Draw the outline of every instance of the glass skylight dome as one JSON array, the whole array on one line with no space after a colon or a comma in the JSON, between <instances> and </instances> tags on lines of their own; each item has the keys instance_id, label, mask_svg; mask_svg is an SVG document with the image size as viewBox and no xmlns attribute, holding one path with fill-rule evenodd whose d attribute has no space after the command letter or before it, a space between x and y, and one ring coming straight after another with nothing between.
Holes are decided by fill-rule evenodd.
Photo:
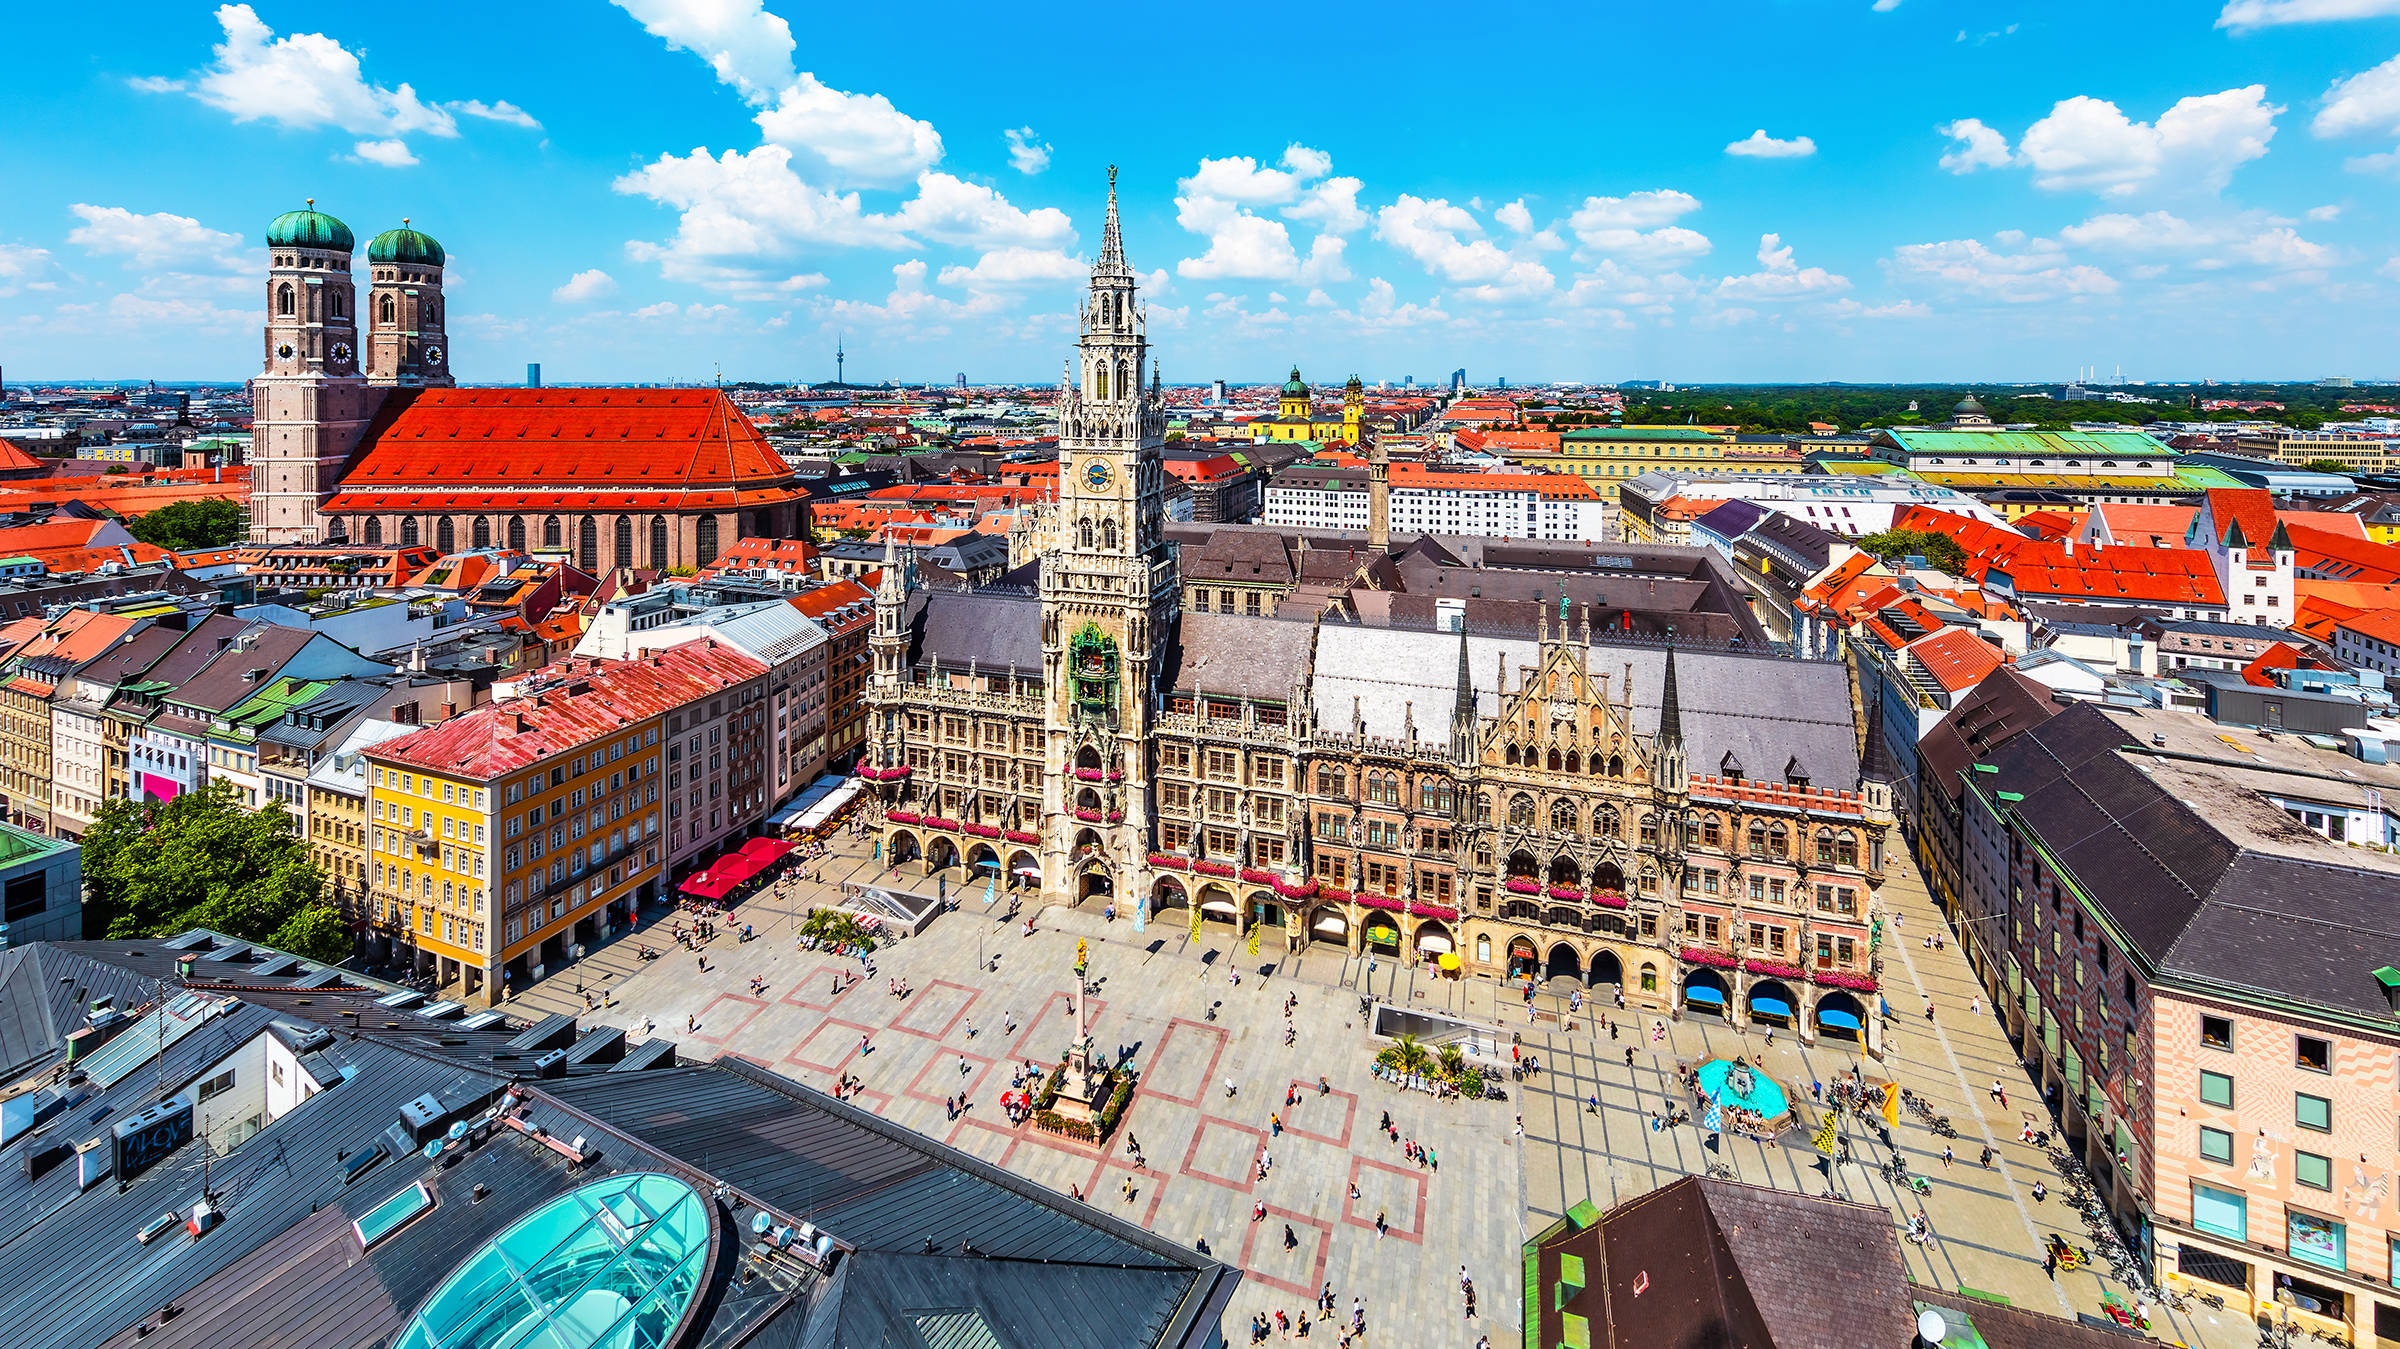
<instances>
[{"instance_id":1,"label":"glass skylight dome","mask_svg":"<svg viewBox=\"0 0 2400 1349\"><path fill-rule=\"evenodd\" d=\"M442 1281L394 1343L394 1349L653 1349L670 1343L694 1302L711 1261L710 1221L704 1202L688 1184L662 1173L624 1173L582 1186L527 1214L486 1243Z\"/></svg>"}]
</instances>

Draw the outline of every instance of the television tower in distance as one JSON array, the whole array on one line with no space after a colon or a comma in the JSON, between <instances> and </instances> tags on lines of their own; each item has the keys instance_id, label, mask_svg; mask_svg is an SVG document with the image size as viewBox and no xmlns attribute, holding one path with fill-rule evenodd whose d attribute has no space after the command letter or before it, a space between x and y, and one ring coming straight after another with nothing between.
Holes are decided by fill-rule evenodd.
<instances>
[{"instance_id":1,"label":"television tower in distance","mask_svg":"<svg viewBox=\"0 0 2400 1349\"><path fill-rule=\"evenodd\" d=\"M846 377L844 373L845 355L841 339L837 334L837 374L836 385L846 384Z\"/></svg>"}]
</instances>

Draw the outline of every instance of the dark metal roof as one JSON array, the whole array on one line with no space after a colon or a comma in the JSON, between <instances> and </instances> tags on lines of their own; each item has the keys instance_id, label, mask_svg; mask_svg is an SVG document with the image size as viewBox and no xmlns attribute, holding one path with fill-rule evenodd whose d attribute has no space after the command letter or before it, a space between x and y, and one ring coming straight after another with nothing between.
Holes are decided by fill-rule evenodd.
<instances>
[{"instance_id":1,"label":"dark metal roof","mask_svg":"<svg viewBox=\"0 0 2400 1349\"><path fill-rule=\"evenodd\" d=\"M1179 693L1289 703L1296 684L1306 683L1315 626L1305 619L1250 617L1186 611L1179 623L1178 638L1162 677L1163 686Z\"/></svg>"},{"instance_id":2,"label":"dark metal roof","mask_svg":"<svg viewBox=\"0 0 2400 1349\"><path fill-rule=\"evenodd\" d=\"M909 609L913 644L910 663L938 662L941 668L963 670L972 664L984 673L1002 674L1011 669L1038 679L1044 667L1041 640L1041 611L1036 595L986 591L917 590L911 593Z\"/></svg>"}]
</instances>

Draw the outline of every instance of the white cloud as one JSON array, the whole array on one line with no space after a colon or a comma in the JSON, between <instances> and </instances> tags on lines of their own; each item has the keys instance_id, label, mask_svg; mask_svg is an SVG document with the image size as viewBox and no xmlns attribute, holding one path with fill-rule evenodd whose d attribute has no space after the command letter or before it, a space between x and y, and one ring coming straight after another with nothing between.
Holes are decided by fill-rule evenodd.
<instances>
[{"instance_id":1,"label":"white cloud","mask_svg":"<svg viewBox=\"0 0 2400 1349\"><path fill-rule=\"evenodd\" d=\"M2400 256L2395 256L2384 263L2378 270L2378 274L2395 281L2400 281Z\"/></svg>"},{"instance_id":2,"label":"white cloud","mask_svg":"<svg viewBox=\"0 0 2400 1349\"><path fill-rule=\"evenodd\" d=\"M50 279L57 267L48 250L32 246L0 243L0 298L9 298L25 290L48 290L56 287Z\"/></svg>"},{"instance_id":3,"label":"white cloud","mask_svg":"<svg viewBox=\"0 0 2400 1349\"><path fill-rule=\"evenodd\" d=\"M711 64L719 80L736 88L749 103L766 104L795 79L792 58L795 44L787 21L766 11L761 0L613 0L653 34L675 49L692 52Z\"/></svg>"},{"instance_id":4,"label":"white cloud","mask_svg":"<svg viewBox=\"0 0 2400 1349\"><path fill-rule=\"evenodd\" d=\"M1698 199L1680 190L1660 189L1632 193L1622 197L1590 197L1571 214L1567 223L1582 247L1577 257L1586 260L1603 257L1619 258L1641 267L1661 267L1705 255L1712 248L1709 240L1699 232L1671 223L1701 206Z\"/></svg>"},{"instance_id":5,"label":"white cloud","mask_svg":"<svg viewBox=\"0 0 2400 1349\"><path fill-rule=\"evenodd\" d=\"M1057 250L1009 246L986 251L973 267L955 266L945 267L937 277L941 284L979 290L1038 284L1070 283L1083 278L1088 264Z\"/></svg>"},{"instance_id":6,"label":"white cloud","mask_svg":"<svg viewBox=\"0 0 2400 1349\"><path fill-rule=\"evenodd\" d=\"M1756 256L1761 268L1757 273L1720 278L1716 290L1718 297L1756 302L1782 300L1834 294L1849 288L1849 280L1819 267L1800 268L1796 264L1792 247L1783 243L1778 233L1762 234Z\"/></svg>"},{"instance_id":7,"label":"white cloud","mask_svg":"<svg viewBox=\"0 0 2400 1349\"><path fill-rule=\"evenodd\" d=\"M469 99L444 104L447 109L462 115L498 122L526 129L540 129L540 123L523 109L506 100L499 100L488 105L479 100Z\"/></svg>"},{"instance_id":8,"label":"white cloud","mask_svg":"<svg viewBox=\"0 0 2400 1349\"><path fill-rule=\"evenodd\" d=\"M1816 151L1816 145L1812 138L1804 135L1789 139L1778 139L1770 136L1760 127L1748 138L1730 143L1725 148L1725 153L1732 156L1767 158L1791 158L1812 156Z\"/></svg>"},{"instance_id":9,"label":"white cloud","mask_svg":"<svg viewBox=\"0 0 2400 1349\"><path fill-rule=\"evenodd\" d=\"M552 300L562 303L581 303L606 297L616 291L618 285L608 273L599 269L590 269L574 274L566 283L553 290Z\"/></svg>"},{"instance_id":10,"label":"white cloud","mask_svg":"<svg viewBox=\"0 0 2400 1349\"><path fill-rule=\"evenodd\" d=\"M1012 167L1023 174L1034 175L1043 172L1049 165L1054 149L1048 142L1041 140L1033 128L1027 126L1008 130L1004 134Z\"/></svg>"},{"instance_id":11,"label":"white cloud","mask_svg":"<svg viewBox=\"0 0 2400 1349\"><path fill-rule=\"evenodd\" d=\"M1068 216L1056 208L1044 207L1028 212L1009 203L996 190L932 170L917 177L917 193L892 219L911 235L942 243L988 248L1015 246L1055 249L1074 243L1076 236Z\"/></svg>"},{"instance_id":12,"label":"white cloud","mask_svg":"<svg viewBox=\"0 0 2400 1349\"><path fill-rule=\"evenodd\" d=\"M655 320L677 315L680 311L680 307L672 301L661 301L632 311L632 317L643 320Z\"/></svg>"},{"instance_id":13,"label":"white cloud","mask_svg":"<svg viewBox=\"0 0 2400 1349\"><path fill-rule=\"evenodd\" d=\"M912 259L893 266L894 286L883 303L843 299L828 300L819 308L819 317L829 322L861 325L934 337L950 332L949 325L969 318L984 319L998 312L1006 301L988 292L971 292L964 301L955 301L926 289L927 265L922 259Z\"/></svg>"},{"instance_id":14,"label":"white cloud","mask_svg":"<svg viewBox=\"0 0 2400 1349\"><path fill-rule=\"evenodd\" d=\"M1330 234L1321 234L1313 241L1309 257L1302 262L1298 275L1300 282L1313 285L1348 281L1353 277L1345 261L1346 240Z\"/></svg>"},{"instance_id":15,"label":"white cloud","mask_svg":"<svg viewBox=\"0 0 2400 1349\"><path fill-rule=\"evenodd\" d=\"M1992 250L1975 238L1899 246L1883 266L1896 284L1920 286L1940 296L2013 304L2074 300L2116 293L2118 281L2096 267L2071 261L2056 241L2032 239L2021 252L2007 253Z\"/></svg>"},{"instance_id":16,"label":"white cloud","mask_svg":"<svg viewBox=\"0 0 2400 1349\"><path fill-rule=\"evenodd\" d=\"M2303 238L2291 225L2256 212L2216 221L2194 222L2160 209L2138 215L2115 213L2099 215L2060 231L2060 241L2079 248L2141 257L2180 256L2202 271L2247 264L2279 271L2316 270L2340 261L2335 249Z\"/></svg>"},{"instance_id":17,"label":"white cloud","mask_svg":"<svg viewBox=\"0 0 2400 1349\"><path fill-rule=\"evenodd\" d=\"M2334 82L2323 95L2321 108L2312 122L2311 131L2318 137L2332 137L2366 131L2400 134L2400 57L2395 57L2364 72Z\"/></svg>"},{"instance_id":18,"label":"white cloud","mask_svg":"<svg viewBox=\"0 0 2400 1349\"><path fill-rule=\"evenodd\" d=\"M122 208L76 203L69 209L83 222L68 233L67 241L94 255L122 256L135 266L148 269L203 267L230 271L246 268L237 252L242 242L238 236L206 227L194 219L165 212L141 214Z\"/></svg>"},{"instance_id":19,"label":"white cloud","mask_svg":"<svg viewBox=\"0 0 2400 1349\"><path fill-rule=\"evenodd\" d=\"M910 240L890 218L864 213L857 193L838 195L808 184L792 171L788 149L767 144L749 152L726 151L720 157L701 147L686 156L667 155L614 181L615 191L645 197L683 212L675 237L663 243L631 242L626 251L637 261L656 261L666 279L712 286L749 298L766 298L824 284L822 275L792 271L792 266L807 249L826 247L906 247Z\"/></svg>"},{"instance_id":20,"label":"white cloud","mask_svg":"<svg viewBox=\"0 0 2400 1349\"><path fill-rule=\"evenodd\" d=\"M1971 173L1977 169L2006 167L2012 159L2005 135L1974 118L1963 118L1937 128L1939 133L1958 142L1940 158L1940 167L1954 174Z\"/></svg>"},{"instance_id":21,"label":"white cloud","mask_svg":"<svg viewBox=\"0 0 2400 1349\"><path fill-rule=\"evenodd\" d=\"M807 153L846 180L881 182L910 178L943 158L942 139L930 123L903 114L884 95L851 93L827 86L812 74L802 71L756 119L765 141Z\"/></svg>"},{"instance_id":22,"label":"white cloud","mask_svg":"<svg viewBox=\"0 0 2400 1349\"><path fill-rule=\"evenodd\" d=\"M2285 109L2265 101L2263 84L2178 99L2155 123L2132 122L2114 103L2082 95L2060 101L2020 139L2016 160L2034 169L2036 185L2050 191L2089 190L2104 196L2124 196L2156 183L2172 187L2195 183L2211 192L2222 189L2237 166L2263 156L2275 131L2274 118Z\"/></svg>"},{"instance_id":23,"label":"white cloud","mask_svg":"<svg viewBox=\"0 0 2400 1349\"><path fill-rule=\"evenodd\" d=\"M1854 299L1845 297L1825 304L1818 312L1832 318L1895 319L1908 319L1928 317L1934 313L1931 307L1920 302L1905 300L1883 305L1870 306Z\"/></svg>"},{"instance_id":24,"label":"white cloud","mask_svg":"<svg viewBox=\"0 0 2400 1349\"><path fill-rule=\"evenodd\" d=\"M1415 302L1399 303L1394 287L1383 277L1370 278L1357 309L1357 319L1364 326L1371 328L1408 328L1448 322L1451 317L1440 308L1438 301L1422 305Z\"/></svg>"},{"instance_id":25,"label":"white cloud","mask_svg":"<svg viewBox=\"0 0 2400 1349\"><path fill-rule=\"evenodd\" d=\"M1622 197L1589 197L1572 215L1570 225L1579 235L1592 230L1648 230L1667 225L1700 208L1699 200L1687 193L1672 189L1656 189L1635 192Z\"/></svg>"},{"instance_id":26,"label":"white cloud","mask_svg":"<svg viewBox=\"0 0 2400 1349\"><path fill-rule=\"evenodd\" d=\"M1519 198L1503 205L1494 212L1495 221L1518 234L1529 234L1534 232L1533 218L1523 199Z\"/></svg>"},{"instance_id":27,"label":"white cloud","mask_svg":"<svg viewBox=\"0 0 2400 1349\"><path fill-rule=\"evenodd\" d=\"M420 133L446 139L459 136L455 114L527 127L539 126L530 115L507 101L463 100L447 104L428 103L407 83L387 87L367 80L358 54L320 32L278 37L248 4L225 4L214 12L224 36L213 48L214 63L183 80L144 76L131 82L135 89L153 93L181 92L231 115L236 122L269 121L294 129L336 128L360 137L356 157L393 167L417 162L402 138Z\"/></svg>"},{"instance_id":28,"label":"white cloud","mask_svg":"<svg viewBox=\"0 0 2400 1349\"><path fill-rule=\"evenodd\" d=\"M2329 223L2339 218L2345 208L2340 204L2328 204L2308 209L2304 214L2308 221L2316 223Z\"/></svg>"},{"instance_id":29,"label":"white cloud","mask_svg":"<svg viewBox=\"0 0 2400 1349\"><path fill-rule=\"evenodd\" d=\"M142 294L120 293L102 304L60 305L54 318L66 321L62 326L88 330L97 319L121 329L161 329L180 332L228 333L256 326L257 319L255 311L220 307L199 299Z\"/></svg>"},{"instance_id":30,"label":"white cloud","mask_svg":"<svg viewBox=\"0 0 2400 1349\"><path fill-rule=\"evenodd\" d=\"M1897 9L1903 0L1874 0L1871 8L1873 12L1882 13L1890 12Z\"/></svg>"},{"instance_id":31,"label":"white cloud","mask_svg":"<svg viewBox=\"0 0 2400 1349\"><path fill-rule=\"evenodd\" d=\"M420 162L403 139L361 140L355 144L353 157L357 160L392 168L411 167Z\"/></svg>"},{"instance_id":32,"label":"white cloud","mask_svg":"<svg viewBox=\"0 0 2400 1349\"><path fill-rule=\"evenodd\" d=\"M1202 256L1180 261L1177 274L1197 279L1340 280L1328 268L1338 269L1341 236L1364 226L1369 218L1355 201L1362 182L1354 177L1331 177L1331 155L1296 143L1286 147L1275 168L1246 155L1201 159L1194 173L1178 182L1178 224L1210 241ZM1271 209L1288 219L1316 226L1321 231L1310 247L1308 276L1285 224L1259 212Z\"/></svg>"},{"instance_id":33,"label":"white cloud","mask_svg":"<svg viewBox=\"0 0 2400 1349\"><path fill-rule=\"evenodd\" d=\"M2270 26L2400 15L2400 0L2228 0L2215 23L2217 27L2244 32Z\"/></svg>"}]
</instances>

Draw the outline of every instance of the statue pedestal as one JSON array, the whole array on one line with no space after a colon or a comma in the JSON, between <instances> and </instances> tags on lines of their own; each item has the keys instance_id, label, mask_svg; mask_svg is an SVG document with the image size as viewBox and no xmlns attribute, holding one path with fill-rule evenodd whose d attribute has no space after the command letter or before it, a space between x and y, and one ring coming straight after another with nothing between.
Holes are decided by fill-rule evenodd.
<instances>
[{"instance_id":1,"label":"statue pedestal","mask_svg":"<svg viewBox=\"0 0 2400 1349\"><path fill-rule=\"evenodd\" d=\"M1053 1106L1059 1114L1069 1119L1085 1122L1094 1122L1105 1105L1111 1082L1108 1072L1093 1067L1090 1061L1090 1040L1088 1036L1074 1042L1068 1053L1061 1088Z\"/></svg>"}]
</instances>

